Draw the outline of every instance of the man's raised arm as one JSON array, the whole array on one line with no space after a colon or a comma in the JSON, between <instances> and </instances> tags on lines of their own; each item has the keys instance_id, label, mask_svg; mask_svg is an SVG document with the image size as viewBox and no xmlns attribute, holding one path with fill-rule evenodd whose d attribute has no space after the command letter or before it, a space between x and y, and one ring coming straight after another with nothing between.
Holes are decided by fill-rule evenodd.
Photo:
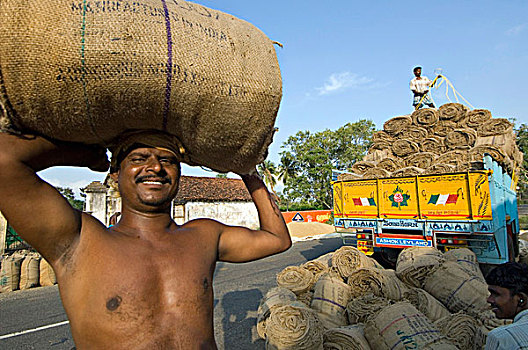
<instances>
[{"instance_id":1,"label":"man's raised arm","mask_svg":"<svg viewBox=\"0 0 528 350\"><path fill-rule=\"evenodd\" d=\"M246 228L226 226L223 231L220 237L219 248L219 259L223 261L236 262L244 262L254 260L285 251L291 246L291 239L286 225L280 210L261 179L256 172L241 176L255 204L259 216L260 230L251 230Z\"/></svg>"},{"instance_id":2,"label":"man's raised arm","mask_svg":"<svg viewBox=\"0 0 528 350\"><path fill-rule=\"evenodd\" d=\"M81 225L81 214L69 205L68 201L53 187L39 178L36 172L52 166L64 165L69 166L86 166L99 171L105 170L109 166L104 149L76 144L52 142L41 137L20 137L0 132L0 210L20 236L52 263L61 256L78 236Z\"/></svg>"}]
</instances>

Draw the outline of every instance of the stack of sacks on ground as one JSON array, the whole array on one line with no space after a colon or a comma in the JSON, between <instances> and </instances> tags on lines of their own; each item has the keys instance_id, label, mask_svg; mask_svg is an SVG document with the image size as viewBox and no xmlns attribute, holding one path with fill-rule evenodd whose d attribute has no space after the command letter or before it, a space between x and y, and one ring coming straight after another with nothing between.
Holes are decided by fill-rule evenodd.
<instances>
[{"instance_id":1,"label":"stack of sacks on ground","mask_svg":"<svg viewBox=\"0 0 528 350\"><path fill-rule=\"evenodd\" d=\"M50 286L57 283L55 274L51 266L46 260L41 257L38 253L25 250L19 250L10 255L5 255L1 257L0 278L0 292L7 292L27 289L39 286Z\"/></svg>"},{"instance_id":2,"label":"stack of sacks on ground","mask_svg":"<svg viewBox=\"0 0 528 350\"><path fill-rule=\"evenodd\" d=\"M528 241L523 240L519 240L519 262L528 264Z\"/></svg>"},{"instance_id":3,"label":"stack of sacks on ground","mask_svg":"<svg viewBox=\"0 0 528 350\"><path fill-rule=\"evenodd\" d=\"M512 123L505 118L492 118L490 111L483 109L470 110L460 103L447 103L436 109L431 108L419 109L410 115L393 117L385 123L383 130L375 133L372 138L373 143L363 160L354 164L350 170L353 174L344 174L339 177L340 180L346 180L391 177L413 176L421 174L438 174L483 169L483 154L489 154L511 174L522 165L522 154L515 142L515 136Z\"/></svg>"},{"instance_id":4,"label":"stack of sacks on ground","mask_svg":"<svg viewBox=\"0 0 528 350\"><path fill-rule=\"evenodd\" d=\"M443 253L433 248L409 248L400 253L395 270L385 269L374 260L353 247L344 246L335 251L298 266L289 266L277 274L277 287L271 289L262 300L258 312L257 330L260 337L266 340L266 348L279 350L290 349L409 349L479 349L484 345L488 331L506 323L495 318L486 301L488 294L487 287L473 252L468 249L457 249Z\"/></svg>"}]
</instances>

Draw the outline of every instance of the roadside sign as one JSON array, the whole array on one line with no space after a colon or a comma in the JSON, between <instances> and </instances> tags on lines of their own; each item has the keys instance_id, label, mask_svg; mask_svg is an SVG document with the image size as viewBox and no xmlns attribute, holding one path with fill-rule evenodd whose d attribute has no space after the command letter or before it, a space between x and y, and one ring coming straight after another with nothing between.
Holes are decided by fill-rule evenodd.
<instances>
[{"instance_id":1,"label":"roadside sign","mask_svg":"<svg viewBox=\"0 0 528 350\"><path fill-rule=\"evenodd\" d=\"M296 213L292 219L292 222L303 222L304 220L303 216L299 213Z\"/></svg>"}]
</instances>

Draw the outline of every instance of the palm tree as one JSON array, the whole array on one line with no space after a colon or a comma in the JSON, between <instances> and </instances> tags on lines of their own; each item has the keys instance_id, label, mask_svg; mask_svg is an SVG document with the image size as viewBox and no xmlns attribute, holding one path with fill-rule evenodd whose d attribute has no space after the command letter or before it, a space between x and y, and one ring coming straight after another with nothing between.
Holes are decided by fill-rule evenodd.
<instances>
[{"instance_id":1,"label":"palm tree","mask_svg":"<svg viewBox=\"0 0 528 350\"><path fill-rule=\"evenodd\" d=\"M257 165L257 169L258 171L262 176L265 183L276 196L276 194L274 188L274 187L277 183L276 178L277 169L275 165L272 161L268 160L265 160L265 161Z\"/></svg>"}]
</instances>

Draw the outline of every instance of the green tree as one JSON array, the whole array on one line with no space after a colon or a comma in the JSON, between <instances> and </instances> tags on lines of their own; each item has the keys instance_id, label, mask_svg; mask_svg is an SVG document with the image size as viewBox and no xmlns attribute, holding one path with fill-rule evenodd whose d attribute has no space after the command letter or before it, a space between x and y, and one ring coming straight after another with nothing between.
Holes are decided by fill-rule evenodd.
<instances>
[{"instance_id":1,"label":"green tree","mask_svg":"<svg viewBox=\"0 0 528 350\"><path fill-rule=\"evenodd\" d=\"M331 208L332 202L331 174L332 169L347 170L357 161L362 159L369 147L372 134L375 130L375 126L372 121L363 119L353 123L348 123L336 130L327 129L320 132L300 131L286 140L282 146L280 172L284 185L283 196L291 202L316 209Z\"/></svg>"},{"instance_id":2,"label":"green tree","mask_svg":"<svg viewBox=\"0 0 528 350\"><path fill-rule=\"evenodd\" d=\"M518 198L520 203L528 203L528 124L522 123L516 131L517 135L516 140L517 140L517 144L521 152L523 152L523 162L519 172L518 193Z\"/></svg>"},{"instance_id":3,"label":"green tree","mask_svg":"<svg viewBox=\"0 0 528 350\"><path fill-rule=\"evenodd\" d=\"M217 173L216 178L227 178L227 173Z\"/></svg>"},{"instance_id":4,"label":"green tree","mask_svg":"<svg viewBox=\"0 0 528 350\"><path fill-rule=\"evenodd\" d=\"M262 177L264 182L270 189L275 195L276 193L274 189L274 188L277 183L277 168L275 164L271 161L269 160L265 160L265 161L257 165L257 170Z\"/></svg>"},{"instance_id":5,"label":"green tree","mask_svg":"<svg viewBox=\"0 0 528 350\"><path fill-rule=\"evenodd\" d=\"M72 189L68 187L56 187L56 188L68 201L73 208L77 209L82 211L84 208L84 200L82 200L76 199L74 193Z\"/></svg>"}]
</instances>

